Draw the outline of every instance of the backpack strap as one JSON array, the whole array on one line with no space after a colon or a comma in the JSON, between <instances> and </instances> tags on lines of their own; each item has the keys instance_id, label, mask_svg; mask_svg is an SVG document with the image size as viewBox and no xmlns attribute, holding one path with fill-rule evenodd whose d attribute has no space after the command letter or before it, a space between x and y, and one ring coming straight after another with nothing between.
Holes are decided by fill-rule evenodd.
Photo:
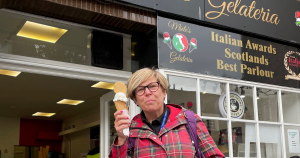
<instances>
[{"instance_id":1,"label":"backpack strap","mask_svg":"<svg viewBox=\"0 0 300 158\"><path fill-rule=\"evenodd\" d=\"M127 153L128 157L133 157L133 150L135 146L135 138L131 137L128 137L128 144Z\"/></svg>"},{"instance_id":2,"label":"backpack strap","mask_svg":"<svg viewBox=\"0 0 300 158\"><path fill-rule=\"evenodd\" d=\"M204 156L202 152L200 150L198 140L196 125L196 120L194 114L194 112L189 110L186 110L185 113L187 117L186 119L187 121L186 127L191 139L192 139L192 143L194 144L196 152L197 157L200 158L204 158Z\"/></svg>"}]
</instances>

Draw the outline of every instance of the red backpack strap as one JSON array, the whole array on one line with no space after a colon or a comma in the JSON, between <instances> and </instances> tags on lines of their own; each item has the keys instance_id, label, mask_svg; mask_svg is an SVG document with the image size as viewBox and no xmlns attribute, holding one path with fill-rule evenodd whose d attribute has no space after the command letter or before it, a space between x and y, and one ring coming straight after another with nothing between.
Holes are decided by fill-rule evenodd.
<instances>
[{"instance_id":1,"label":"red backpack strap","mask_svg":"<svg viewBox=\"0 0 300 158\"><path fill-rule=\"evenodd\" d=\"M200 150L198 140L196 125L196 120L194 114L194 112L189 110L186 110L185 113L187 117L187 122L186 127L191 139L193 144L194 144L196 152L197 157L200 158L204 158L204 156L202 152Z\"/></svg>"}]
</instances>

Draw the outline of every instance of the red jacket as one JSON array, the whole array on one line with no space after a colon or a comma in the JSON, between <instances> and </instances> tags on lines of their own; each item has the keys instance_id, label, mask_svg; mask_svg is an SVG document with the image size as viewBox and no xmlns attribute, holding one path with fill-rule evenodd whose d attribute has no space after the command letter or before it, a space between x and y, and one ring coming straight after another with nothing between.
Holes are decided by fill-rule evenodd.
<instances>
[{"instance_id":1,"label":"red jacket","mask_svg":"<svg viewBox=\"0 0 300 158\"><path fill-rule=\"evenodd\" d=\"M157 136L145 123L143 123L139 114L133 118L130 127L131 128L129 137L135 137L134 157L139 158L143 157L147 158L151 157L156 158L177 157L192 158L196 157L196 152L194 146L192 145L190 137L186 129L185 123L187 123L184 115L183 110L181 106L172 104L168 104L167 106L170 110L170 114L168 120ZM216 146L212 138L209 134L206 127L198 115L195 114L197 125L197 131L199 142L200 151L203 153L206 158L221 158L225 156L221 152ZM111 152L109 157L114 158L127 158L127 147L128 139L123 145L117 146L117 138L111 147Z\"/></svg>"}]
</instances>

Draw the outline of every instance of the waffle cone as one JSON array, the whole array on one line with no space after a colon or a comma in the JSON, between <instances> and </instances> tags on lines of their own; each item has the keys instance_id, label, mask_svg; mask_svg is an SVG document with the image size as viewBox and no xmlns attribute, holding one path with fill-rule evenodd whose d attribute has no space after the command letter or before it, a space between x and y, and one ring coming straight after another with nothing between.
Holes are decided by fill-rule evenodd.
<instances>
[{"instance_id":1,"label":"waffle cone","mask_svg":"<svg viewBox=\"0 0 300 158\"><path fill-rule=\"evenodd\" d=\"M117 111L124 110L128 110L128 107L126 106L126 102L122 101L115 101L114 104L115 102L115 106L117 110Z\"/></svg>"}]
</instances>

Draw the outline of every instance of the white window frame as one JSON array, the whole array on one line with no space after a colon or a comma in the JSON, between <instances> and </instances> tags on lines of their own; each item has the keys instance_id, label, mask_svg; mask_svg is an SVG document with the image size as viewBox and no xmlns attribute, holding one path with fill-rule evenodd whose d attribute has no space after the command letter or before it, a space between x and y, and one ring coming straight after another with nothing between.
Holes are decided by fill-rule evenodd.
<instances>
[{"instance_id":1,"label":"white window frame","mask_svg":"<svg viewBox=\"0 0 300 158\"><path fill-rule=\"evenodd\" d=\"M236 122L253 123L255 124L257 156L259 158L261 158L260 143L259 129L259 125L267 124L276 125L280 126L281 138L280 138L282 146L280 150L283 158L286 158L286 154L285 133L285 126L290 126L299 127L300 124L284 123L283 116L282 101L281 92L286 91L296 93L300 93L300 89L267 84L240 80L220 77L200 74L180 71L176 70L164 69L159 69L159 72L163 74L166 78L168 75L197 79L196 104L196 108L197 114L203 119L227 121L228 134L229 158L237 158L233 157L232 140L232 130L231 125L232 121ZM226 83L226 97L229 98L230 91L229 86L231 84L248 86L253 88L253 96L254 116L254 120L234 119L227 115L227 118L215 117L201 116L200 93L200 80L206 80L224 83ZM277 95L278 100L279 122L259 121L257 107L257 100L256 89L258 88L263 88L270 89L278 91ZM227 111L230 111L230 106L227 106ZM164 102L167 103L167 95ZM229 99L227 99L227 105L229 105Z\"/></svg>"}]
</instances>

